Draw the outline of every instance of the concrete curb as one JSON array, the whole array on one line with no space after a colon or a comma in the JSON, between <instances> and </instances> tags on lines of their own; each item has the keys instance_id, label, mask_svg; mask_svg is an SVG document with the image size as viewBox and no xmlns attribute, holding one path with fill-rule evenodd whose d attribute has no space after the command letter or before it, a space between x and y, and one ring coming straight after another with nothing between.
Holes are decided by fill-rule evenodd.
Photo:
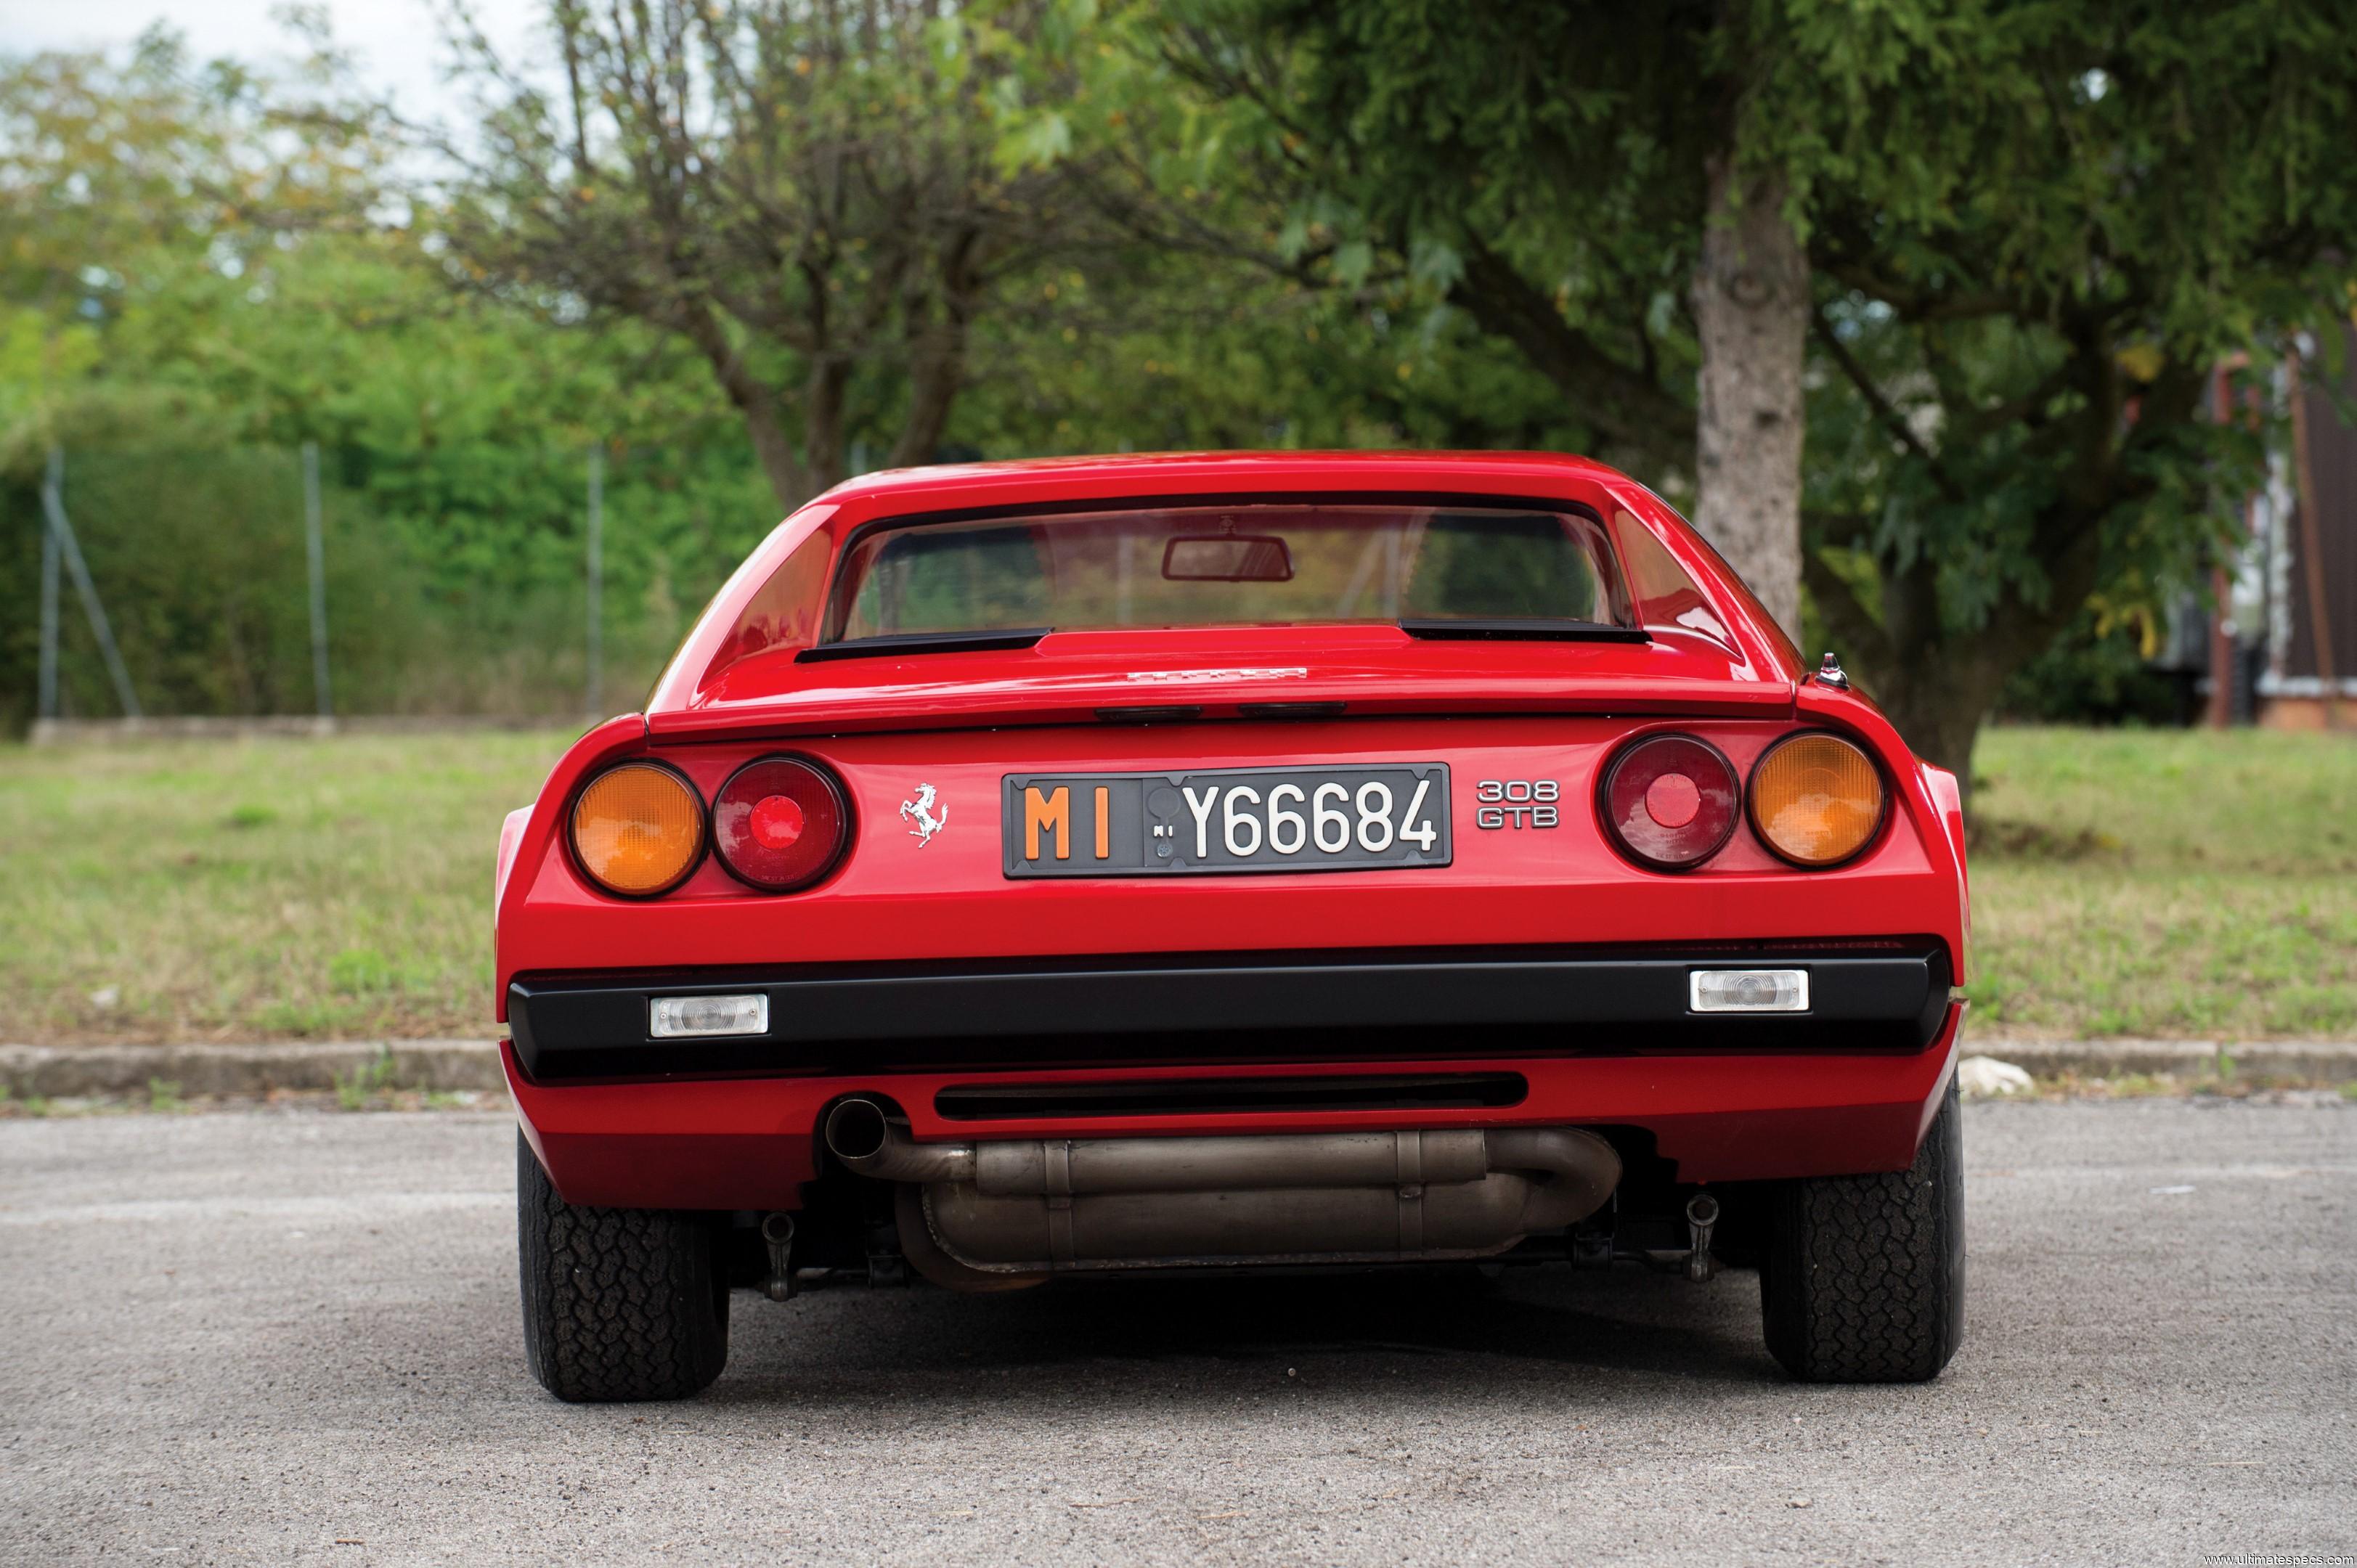
<instances>
[{"instance_id":1,"label":"concrete curb","mask_svg":"<svg viewBox=\"0 0 2357 1568\"><path fill-rule=\"evenodd\" d=\"M2357 1080L2357 1041L2278 1041L2236 1042L2147 1040L2049 1041L1975 1037L1966 1034L1964 1055L1985 1055L2017 1066L2037 1078L2113 1078L2135 1074L2203 1079L2225 1076L2230 1063L2232 1077L2249 1080L2287 1079L2333 1084Z\"/></svg>"},{"instance_id":2,"label":"concrete curb","mask_svg":"<svg viewBox=\"0 0 2357 1568\"><path fill-rule=\"evenodd\" d=\"M442 1091L505 1090L497 1043L467 1039L317 1043L68 1046L0 1045L0 1081L17 1099L146 1096L152 1080L176 1084L179 1094L259 1094L274 1090L328 1090L341 1083L371 1082L371 1086Z\"/></svg>"},{"instance_id":3,"label":"concrete curb","mask_svg":"<svg viewBox=\"0 0 2357 1568\"><path fill-rule=\"evenodd\" d=\"M505 1090L497 1043L472 1039L317 1043L69 1046L0 1045L0 1082L16 1099L145 1096L153 1080L176 1084L179 1094L260 1094L273 1090L330 1090L341 1084L373 1079L372 1086L440 1091ZM1991 1056L2041 1078L2114 1078L2134 1074L2202 1080L2221 1076L2222 1052L2231 1060L2233 1075L2246 1081L2357 1082L2357 1042L2052 1041L1967 1037L1964 1054Z\"/></svg>"}]
</instances>

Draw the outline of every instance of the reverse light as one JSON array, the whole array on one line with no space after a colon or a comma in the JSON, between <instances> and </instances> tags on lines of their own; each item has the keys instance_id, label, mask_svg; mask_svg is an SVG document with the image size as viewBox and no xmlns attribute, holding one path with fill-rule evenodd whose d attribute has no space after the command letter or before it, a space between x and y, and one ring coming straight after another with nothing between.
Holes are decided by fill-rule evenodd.
<instances>
[{"instance_id":1,"label":"reverse light","mask_svg":"<svg viewBox=\"0 0 2357 1568\"><path fill-rule=\"evenodd\" d=\"M766 1035L769 1029L769 997L764 993L660 996L651 999L649 1033L654 1039Z\"/></svg>"},{"instance_id":2,"label":"reverse light","mask_svg":"<svg viewBox=\"0 0 2357 1568\"><path fill-rule=\"evenodd\" d=\"M1806 970L1697 970L1690 972L1690 1010L1695 1013L1778 1013L1806 1012L1809 1008L1809 978Z\"/></svg>"},{"instance_id":3,"label":"reverse light","mask_svg":"<svg viewBox=\"0 0 2357 1568\"><path fill-rule=\"evenodd\" d=\"M1599 787L1599 807L1612 841L1624 854L1648 867L1670 871L1691 869L1715 854L1731 835L1739 809L1740 790L1733 768L1715 747L1689 735L1665 734L1645 737L1625 747L1608 767Z\"/></svg>"},{"instance_id":4,"label":"reverse light","mask_svg":"<svg viewBox=\"0 0 2357 1568\"><path fill-rule=\"evenodd\" d=\"M1811 732L1792 736L1770 748L1755 765L1748 796L1752 824L1760 840L1776 854L1798 865L1816 869L1841 864L1857 854L1871 842L1882 822L1888 800L1878 768L1859 746L1829 733Z\"/></svg>"},{"instance_id":5,"label":"reverse light","mask_svg":"<svg viewBox=\"0 0 2357 1568\"><path fill-rule=\"evenodd\" d=\"M570 822L572 848L582 870L607 890L632 897L663 894L685 879L704 854L705 828L702 801L689 782L665 766L632 761L608 769L593 779L576 801Z\"/></svg>"},{"instance_id":6,"label":"reverse light","mask_svg":"<svg viewBox=\"0 0 2357 1568\"><path fill-rule=\"evenodd\" d=\"M829 771L802 757L775 755L745 765L722 786L713 806L714 836L722 863L741 880L765 892L792 891L814 883L835 867L849 842L850 813L843 789Z\"/></svg>"}]
</instances>

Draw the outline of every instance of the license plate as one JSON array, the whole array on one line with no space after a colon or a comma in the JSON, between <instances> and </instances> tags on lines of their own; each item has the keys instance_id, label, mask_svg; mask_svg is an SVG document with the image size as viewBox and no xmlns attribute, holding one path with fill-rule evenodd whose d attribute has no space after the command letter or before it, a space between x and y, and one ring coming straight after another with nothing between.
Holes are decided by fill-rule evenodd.
<instances>
[{"instance_id":1,"label":"license plate","mask_svg":"<svg viewBox=\"0 0 2357 1568\"><path fill-rule=\"evenodd\" d=\"M1008 877L1199 875L1409 868L1449 865L1451 859L1448 767L1437 763L1199 770L1178 772L1006 776L1003 787L1003 848Z\"/></svg>"}]
</instances>

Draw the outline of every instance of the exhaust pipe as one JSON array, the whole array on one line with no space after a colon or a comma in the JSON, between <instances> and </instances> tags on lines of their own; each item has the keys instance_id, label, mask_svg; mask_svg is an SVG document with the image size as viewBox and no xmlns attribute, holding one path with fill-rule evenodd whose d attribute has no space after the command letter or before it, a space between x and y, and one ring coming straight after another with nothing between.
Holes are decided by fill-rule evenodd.
<instances>
[{"instance_id":1,"label":"exhaust pipe","mask_svg":"<svg viewBox=\"0 0 2357 1568\"><path fill-rule=\"evenodd\" d=\"M920 1144L909 1139L904 1129L895 1125L881 1104L870 1100L851 1097L837 1103L826 1116L822 1134L827 1149L844 1166L856 1174L889 1181L923 1183L973 1181L974 1172L974 1147L964 1144Z\"/></svg>"},{"instance_id":2,"label":"exhaust pipe","mask_svg":"<svg viewBox=\"0 0 2357 1568\"><path fill-rule=\"evenodd\" d=\"M770 1212L762 1217L758 1230L769 1255L769 1272L765 1281L765 1289L770 1299L782 1302L791 1299L794 1293L794 1281L791 1253L797 1226L791 1215L785 1212Z\"/></svg>"},{"instance_id":3,"label":"exhaust pipe","mask_svg":"<svg viewBox=\"0 0 2357 1568\"><path fill-rule=\"evenodd\" d=\"M1531 1232L1569 1226L1602 1207L1620 1177L1620 1159L1606 1141L1580 1129L1540 1128L918 1144L873 1101L847 1100L831 1111L823 1131L827 1148L847 1170L914 1187L898 1205L904 1253L927 1276L968 1290L988 1277L1037 1279L1054 1273L1223 1264L1434 1261L1486 1257L1508 1250Z\"/></svg>"},{"instance_id":4,"label":"exhaust pipe","mask_svg":"<svg viewBox=\"0 0 2357 1568\"><path fill-rule=\"evenodd\" d=\"M1713 1232L1720 1214L1720 1207L1717 1198L1708 1193L1698 1193L1686 1204L1685 1216L1689 1229L1690 1247L1686 1261L1687 1279L1696 1283L1707 1283L1716 1272L1716 1264L1711 1253Z\"/></svg>"}]
</instances>

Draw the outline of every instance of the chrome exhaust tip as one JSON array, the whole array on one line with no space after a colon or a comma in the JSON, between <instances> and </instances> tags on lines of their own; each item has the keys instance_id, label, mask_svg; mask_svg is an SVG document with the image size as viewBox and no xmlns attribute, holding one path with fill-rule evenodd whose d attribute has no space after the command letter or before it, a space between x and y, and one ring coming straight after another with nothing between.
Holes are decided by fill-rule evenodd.
<instances>
[{"instance_id":1,"label":"chrome exhaust tip","mask_svg":"<svg viewBox=\"0 0 2357 1568\"><path fill-rule=\"evenodd\" d=\"M872 1159L888 1144L890 1129L884 1107L873 1101L854 1096L835 1103L823 1121L823 1140L829 1152L848 1166L858 1168L859 1162Z\"/></svg>"},{"instance_id":2,"label":"chrome exhaust tip","mask_svg":"<svg viewBox=\"0 0 2357 1568\"><path fill-rule=\"evenodd\" d=\"M972 1182L974 1178L975 1153L971 1144L918 1144L909 1138L905 1123L893 1118L881 1102L862 1097L850 1097L836 1103L826 1115L820 1133L823 1144L839 1164L856 1174L894 1182Z\"/></svg>"}]
</instances>

